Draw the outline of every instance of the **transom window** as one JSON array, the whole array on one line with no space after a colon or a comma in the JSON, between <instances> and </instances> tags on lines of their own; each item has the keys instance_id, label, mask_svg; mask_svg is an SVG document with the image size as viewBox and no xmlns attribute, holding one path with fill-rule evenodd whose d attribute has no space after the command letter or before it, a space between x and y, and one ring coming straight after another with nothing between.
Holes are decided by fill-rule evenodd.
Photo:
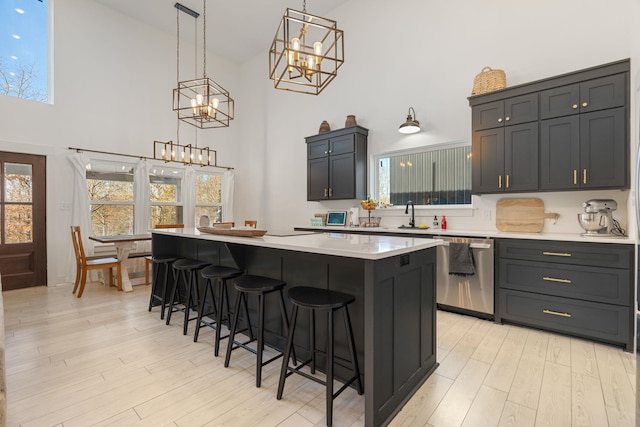
<instances>
[{"instance_id":1,"label":"transom window","mask_svg":"<svg viewBox=\"0 0 640 427\"><path fill-rule=\"evenodd\" d=\"M379 155L375 159L376 164L375 173L375 192L379 201L386 204L403 205L410 200L417 205L462 205L471 204L471 145L467 142L441 145L409 151Z\"/></svg>"},{"instance_id":2,"label":"transom window","mask_svg":"<svg viewBox=\"0 0 640 427\"><path fill-rule=\"evenodd\" d=\"M0 94L48 103L48 53L49 37L48 0L5 0L0 2L0 65Z\"/></svg>"}]
</instances>

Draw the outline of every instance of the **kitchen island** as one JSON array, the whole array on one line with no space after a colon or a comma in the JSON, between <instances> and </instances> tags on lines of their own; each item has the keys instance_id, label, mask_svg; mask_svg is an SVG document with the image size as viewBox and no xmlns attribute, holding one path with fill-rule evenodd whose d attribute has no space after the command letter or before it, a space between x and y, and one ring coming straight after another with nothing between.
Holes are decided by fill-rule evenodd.
<instances>
[{"instance_id":1,"label":"kitchen island","mask_svg":"<svg viewBox=\"0 0 640 427\"><path fill-rule=\"evenodd\" d=\"M436 332L435 249L440 240L410 237L369 236L340 233L280 233L268 234L260 238L227 236L202 233L195 229L177 230L152 230L152 249L155 257L172 253L209 262L242 269L247 273L281 279L287 282L287 286L311 286L350 293L356 297L356 302L350 306L357 352L365 390L365 426L386 425L436 368ZM276 348L284 349L285 339L278 311L267 307L265 321L265 338ZM339 326L336 330L336 360L348 359L348 350L343 330ZM296 334L296 351L304 357L308 344L308 337ZM344 379L349 375L337 365L336 377ZM324 334L319 323L318 342L322 343ZM303 323L297 331L309 330Z\"/></svg>"}]
</instances>

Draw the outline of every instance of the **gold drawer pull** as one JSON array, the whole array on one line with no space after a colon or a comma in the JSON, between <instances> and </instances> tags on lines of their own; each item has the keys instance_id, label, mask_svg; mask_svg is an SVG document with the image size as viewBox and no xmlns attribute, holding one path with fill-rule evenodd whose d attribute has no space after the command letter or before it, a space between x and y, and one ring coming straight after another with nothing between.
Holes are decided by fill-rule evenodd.
<instances>
[{"instance_id":1,"label":"gold drawer pull","mask_svg":"<svg viewBox=\"0 0 640 427\"><path fill-rule=\"evenodd\" d=\"M559 312L546 309L542 309L543 313L557 316L569 318L573 316L569 313L563 312Z\"/></svg>"},{"instance_id":2,"label":"gold drawer pull","mask_svg":"<svg viewBox=\"0 0 640 427\"><path fill-rule=\"evenodd\" d=\"M543 255L554 256L566 257L570 257L573 255L570 253L561 253L553 252L543 251Z\"/></svg>"},{"instance_id":3,"label":"gold drawer pull","mask_svg":"<svg viewBox=\"0 0 640 427\"><path fill-rule=\"evenodd\" d=\"M567 279L562 279L550 277L545 277L547 276L543 277L543 280L548 281L563 283L567 283L568 284L572 283L572 281Z\"/></svg>"}]
</instances>

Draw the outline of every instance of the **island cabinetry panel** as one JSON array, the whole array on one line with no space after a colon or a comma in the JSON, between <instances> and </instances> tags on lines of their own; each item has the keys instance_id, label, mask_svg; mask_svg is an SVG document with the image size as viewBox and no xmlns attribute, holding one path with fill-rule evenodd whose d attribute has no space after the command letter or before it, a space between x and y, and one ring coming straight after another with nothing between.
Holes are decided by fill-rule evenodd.
<instances>
[{"instance_id":1,"label":"island cabinetry panel","mask_svg":"<svg viewBox=\"0 0 640 427\"><path fill-rule=\"evenodd\" d=\"M498 239L497 273L498 308L495 321L506 321L623 346L631 352L633 340L633 261L633 248L629 245L593 243Z\"/></svg>"},{"instance_id":2,"label":"island cabinetry panel","mask_svg":"<svg viewBox=\"0 0 640 427\"><path fill-rule=\"evenodd\" d=\"M472 109L472 136L473 168L472 193L477 194L516 191L521 192L629 188L629 75L630 61L624 60L471 97L469 101ZM516 123L528 124L532 128L527 136L529 149L510 149L507 131ZM510 161L513 166L510 171L507 165ZM505 166L501 165L502 156Z\"/></svg>"},{"instance_id":3,"label":"island cabinetry panel","mask_svg":"<svg viewBox=\"0 0 640 427\"><path fill-rule=\"evenodd\" d=\"M368 130L359 126L354 126L317 135L306 138L307 148L307 200L312 201L320 200L357 199L362 199L366 197L367 166L367 142Z\"/></svg>"},{"instance_id":4,"label":"island cabinetry panel","mask_svg":"<svg viewBox=\"0 0 640 427\"><path fill-rule=\"evenodd\" d=\"M374 391L370 394L365 393L366 407L374 410L368 415L375 420L376 425L390 418L408 399L423 382L425 377L436 367L436 336L430 325L434 325L436 320L435 286L424 286L428 283L435 283L435 249L431 249L383 260L369 264L366 275L374 277L373 281L366 280L365 300L365 318L371 321L365 325L365 336L372 341L372 349L365 354L365 367L368 376L373 378L373 384L369 383L367 388ZM371 368L383 366L387 367L374 375Z\"/></svg>"},{"instance_id":5,"label":"island cabinetry panel","mask_svg":"<svg viewBox=\"0 0 640 427\"><path fill-rule=\"evenodd\" d=\"M376 259L355 256L339 256L262 246L259 239L246 238L225 242L226 236L201 238L153 232L152 246L154 255L173 254L238 268L249 274L261 275L286 281L285 303L290 314L291 307L286 296L287 289L297 286L309 286L346 292L355 296L355 302L349 306L357 354L365 392L365 426L386 426L436 368L436 327L435 246ZM275 349L284 349L286 339L277 299L267 297L265 301L265 341ZM335 376L343 381L352 376L344 361L350 360L342 314L338 313L335 320ZM294 344L298 360L309 354L309 317L300 311ZM316 346L323 348L327 336L325 322L317 316ZM249 311L253 317L257 314L256 302L249 299ZM318 357L318 369L323 370L325 359ZM229 286L231 302L236 298L233 286ZM282 237L282 244L286 246L287 237ZM350 242L344 238L345 246ZM266 240L274 238L267 235Z\"/></svg>"}]
</instances>

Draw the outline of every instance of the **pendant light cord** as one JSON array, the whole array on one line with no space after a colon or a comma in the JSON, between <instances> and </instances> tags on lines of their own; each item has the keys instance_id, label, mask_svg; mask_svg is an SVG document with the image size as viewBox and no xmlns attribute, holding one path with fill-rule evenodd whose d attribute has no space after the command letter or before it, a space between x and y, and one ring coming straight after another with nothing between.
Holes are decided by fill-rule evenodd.
<instances>
[{"instance_id":1,"label":"pendant light cord","mask_svg":"<svg viewBox=\"0 0 640 427\"><path fill-rule=\"evenodd\" d=\"M207 77L206 70L206 0L203 0L203 77L205 78Z\"/></svg>"},{"instance_id":2,"label":"pendant light cord","mask_svg":"<svg viewBox=\"0 0 640 427\"><path fill-rule=\"evenodd\" d=\"M179 17L180 11L177 7L176 10L176 26L177 30L176 43L176 73L177 87L179 88L180 79L179 74L179 69L180 57L179 53L180 39L180 21ZM180 124L179 115L178 113L176 132L176 143L179 144L179 134Z\"/></svg>"}]
</instances>

